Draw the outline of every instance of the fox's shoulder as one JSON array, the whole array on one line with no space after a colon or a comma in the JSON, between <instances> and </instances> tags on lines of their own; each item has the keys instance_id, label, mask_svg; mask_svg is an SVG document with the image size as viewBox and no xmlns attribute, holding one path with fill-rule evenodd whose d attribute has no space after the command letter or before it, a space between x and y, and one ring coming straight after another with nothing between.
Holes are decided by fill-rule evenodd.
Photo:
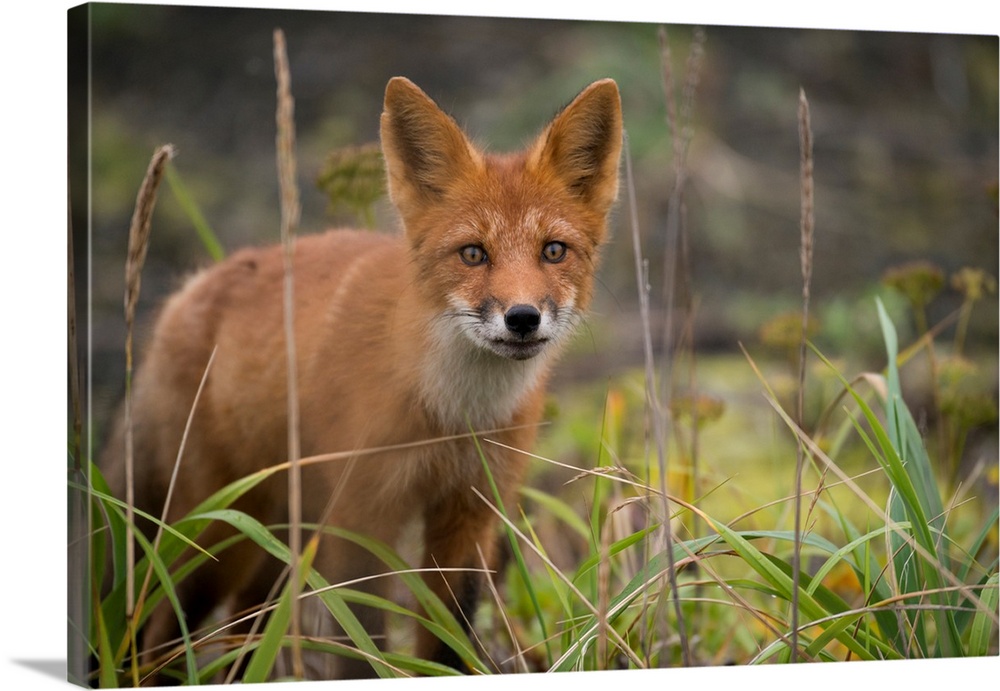
<instances>
[{"instance_id":1,"label":"fox's shoulder","mask_svg":"<svg viewBox=\"0 0 1000 691\"><path fill-rule=\"evenodd\" d=\"M398 236L380 232L349 229L332 229L325 232L298 236L294 239L295 255L293 270L297 282L304 281L312 282L335 277L360 258L372 253L390 253L404 250L403 240ZM201 269L185 281L184 292L228 294L232 298L238 298L243 290L267 289L271 284L282 281L285 271L283 246L279 244L243 247L218 263Z\"/></svg>"},{"instance_id":2,"label":"fox's shoulder","mask_svg":"<svg viewBox=\"0 0 1000 691\"><path fill-rule=\"evenodd\" d=\"M221 261L197 271L187 278L180 289L167 300L162 309L163 329L209 329L214 333L222 322L245 319L248 324L280 323L284 275L284 249L280 244L242 248ZM357 274L360 268L376 266L405 251L405 242L398 236L382 232L347 229L333 229L325 232L298 236L295 240L295 258L293 270L297 309L307 311L332 298L343 285L345 277Z\"/></svg>"},{"instance_id":3,"label":"fox's shoulder","mask_svg":"<svg viewBox=\"0 0 1000 691\"><path fill-rule=\"evenodd\" d=\"M331 270L353 262L362 256L372 252L392 251L397 248L403 249L403 242L400 236L382 232L340 228L318 233L300 235L294 239L295 259L293 270L297 275L308 276L327 273ZM284 274L284 247L278 244L268 246L243 248L232 255L226 262L230 271L257 272L266 277Z\"/></svg>"}]
</instances>

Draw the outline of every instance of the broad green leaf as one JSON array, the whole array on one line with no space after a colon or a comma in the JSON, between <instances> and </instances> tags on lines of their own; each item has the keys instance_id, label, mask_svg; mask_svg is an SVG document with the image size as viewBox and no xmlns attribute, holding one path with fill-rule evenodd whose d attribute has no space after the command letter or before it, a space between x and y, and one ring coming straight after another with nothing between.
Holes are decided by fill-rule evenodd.
<instances>
[{"instance_id":1,"label":"broad green leaf","mask_svg":"<svg viewBox=\"0 0 1000 691\"><path fill-rule=\"evenodd\" d=\"M977 611L973 617L970 629L970 633L968 654L972 656L984 656L990 654L990 646L993 636L993 632L997 629L997 625L985 611ZM993 573L987 581L981 593L980 598L984 605L995 615L998 610L998 587L1000 587L1000 575Z\"/></svg>"},{"instance_id":2,"label":"broad green leaf","mask_svg":"<svg viewBox=\"0 0 1000 691\"><path fill-rule=\"evenodd\" d=\"M939 549L939 542L932 534L943 535L945 517L940 495L923 441L908 409L903 402L897 364L898 344L895 329L881 301L877 299L877 307L887 351L888 385L889 394L886 403L886 415L895 456L905 468L909 486L894 480L894 489L898 491L898 504L890 504L890 515L897 520L905 510L913 526L916 540L930 556L929 561L916 554L908 554L909 547L899 544L899 537L892 537L895 547L899 546L898 559L903 560L903 567L897 566L902 583L915 590L923 587L917 580L925 580L930 590L936 591L944 585L940 572L949 570L947 555ZM938 648L943 657L954 657L961 654L962 647L952 605L956 599L949 594L935 592L930 595L931 602L941 606L931 609L931 615L936 623ZM924 636L920 634L916 641L926 649Z\"/></svg>"}]
</instances>

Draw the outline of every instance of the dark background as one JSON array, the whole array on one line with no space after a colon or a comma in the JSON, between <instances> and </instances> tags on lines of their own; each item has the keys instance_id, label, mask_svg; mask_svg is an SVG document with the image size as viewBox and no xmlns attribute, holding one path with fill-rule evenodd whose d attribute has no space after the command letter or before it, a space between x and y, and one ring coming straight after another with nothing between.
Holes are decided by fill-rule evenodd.
<instances>
[{"instance_id":1,"label":"dark background","mask_svg":"<svg viewBox=\"0 0 1000 691\"><path fill-rule=\"evenodd\" d=\"M358 220L348 215L331 216L314 179L330 149L376 141L384 85L394 74L408 75L480 141L495 149L520 147L587 83L613 76L620 86L635 171L638 213L654 296L659 295L672 162L656 24L95 4L89 10L89 47L82 26L70 24L71 112L85 113L89 94L91 186L73 185L74 227L91 231L75 245L77 266L92 262L92 292L78 300L92 305L93 411L100 422L122 394L124 329L121 309L127 229L138 186L154 147L169 142L179 150L174 167L228 252L245 244L277 241L279 225L274 147L275 83L271 32L279 26L286 34L295 102L304 233ZM760 324L799 301L799 149L797 111L800 87L810 100L815 145L816 225L813 307L824 327L816 339L829 354L850 354L879 367L884 359L872 296L884 296L906 339L909 319L899 299L878 284L884 269L907 260L928 259L950 272L967 265L997 273L998 47L997 37L884 32L707 26L693 113L686 210L692 281L698 304L695 339L703 351L737 353L738 343L755 344ZM615 218L584 352L568 361L561 377L608 376L640 362L632 249L627 209L621 204ZM210 259L167 186L161 188L139 310L145 327L157 303L183 276ZM970 348L985 353L995 373L998 316L994 297L976 311ZM675 83L682 84L694 26L667 25ZM959 298L946 295L932 306L932 319L956 308ZM395 228L395 217L384 201L376 211L380 227ZM73 161L86 160L86 137L71 137ZM79 62L89 49L90 78Z\"/></svg>"}]
</instances>

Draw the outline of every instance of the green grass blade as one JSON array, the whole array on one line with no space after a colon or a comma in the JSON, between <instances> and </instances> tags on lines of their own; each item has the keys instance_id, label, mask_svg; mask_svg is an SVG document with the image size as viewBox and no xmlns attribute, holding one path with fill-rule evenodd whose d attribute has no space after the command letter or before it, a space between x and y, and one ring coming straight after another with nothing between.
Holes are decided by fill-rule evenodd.
<instances>
[{"instance_id":1,"label":"green grass blade","mask_svg":"<svg viewBox=\"0 0 1000 691\"><path fill-rule=\"evenodd\" d=\"M522 495L538 504L549 514L560 520L575 533L588 542L591 538L590 529L585 521L579 517L576 510L560 499L548 493L529 487L524 487L520 489Z\"/></svg>"},{"instance_id":2,"label":"green grass blade","mask_svg":"<svg viewBox=\"0 0 1000 691\"><path fill-rule=\"evenodd\" d=\"M257 472L233 482L216 492L200 504L186 517L171 525L164 523L156 516L137 510L135 514L163 527L164 531L159 547L159 559L165 564L173 564L190 547L205 555L209 554L194 541L216 517L212 511L225 509L251 489L268 477L281 470L282 466L275 466ZM112 526L119 522L123 527L125 518L120 509L125 506L124 502L95 487L92 492L95 497L104 503ZM124 576L119 576L116 569L116 584L112 592L105 600L113 604L118 603L124 608ZM124 528L115 531L116 550L124 551ZM106 618L113 627L115 619L106 612ZM105 484L102 489L108 490Z\"/></svg>"},{"instance_id":3,"label":"green grass blade","mask_svg":"<svg viewBox=\"0 0 1000 691\"><path fill-rule=\"evenodd\" d=\"M269 617L259 644L253 652L242 677L243 683L259 683L267 681L270 676L289 629L293 607L293 599L295 592L300 592L315 555L318 542L311 539L302 551L299 574L301 581L298 588L292 588L292 578L286 583L276 607Z\"/></svg>"},{"instance_id":4,"label":"green grass blade","mask_svg":"<svg viewBox=\"0 0 1000 691\"><path fill-rule=\"evenodd\" d=\"M852 417L857 433L867 446L884 471L897 498L892 501L903 504L890 503L889 520L903 521L908 519L913 537L931 559L927 569L928 587L932 589L940 588L941 581L935 540L917 491L895 444L885 427L865 400L823 355L810 344L814 352L834 373L854 400L869 428L877 446L873 442L859 422ZM899 545L906 541L895 529L891 539ZM887 337L891 344L896 334L892 332Z\"/></svg>"},{"instance_id":5,"label":"green grass blade","mask_svg":"<svg viewBox=\"0 0 1000 691\"><path fill-rule=\"evenodd\" d=\"M861 592L866 594L866 601L882 601L890 599L890 591L886 580L881 577L881 569L870 546L875 539L891 533L890 529L884 525L862 535L841 512L834 517L839 519L848 539L848 543L834 551L813 575L814 582L820 583L841 560L846 561L853 570L858 580ZM884 639L894 641L897 649L902 650L906 640L900 636L899 622L894 611L883 608L876 608L872 613ZM899 529L907 529L909 524L901 524ZM853 553L853 562L847 557Z\"/></svg>"},{"instance_id":6,"label":"green grass blade","mask_svg":"<svg viewBox=\"0 0 1000 691\"><path fill-rule=\"evenodd\" d=\"M395 676L394 672L384 664L384 655L378 648L337 589L327 589L328 584L314 569L309 576L308 580L311 586L317 590L327 588L319 594L321 600L356 647L365 654L365 659L369 660L376 674L382 678L390 678Z\"/></svg>"},{"instance_id":7,"label":"green grass blade","mask_svg":"<svg viewBox=\"0 0 1000 691\"><path fill-rule=\"evenodd\" d=\"M336 590L347 603L364 605L409 618L425 627L446 645L456 652L468 668L482 674L486 674L490 671L478 660L476 653L464 631L460 630L456 633L452 627L440 624L392 601L373 594L344 587ZM404 669L415 671L423 669L434 669L447 674L462 674L462 672L440 664L414 657L396 654L393 663L388 653L382 652L383 657L394 666L400 666Z\"/></svg>"},{"instance_id":8,"label":"green grass blade","mask_svg":"<svg viewBox=\"0 0 1000 691\"><path fill-rule=\"evenodd\" d=\"M707 517L712 528L738 553L740 557L789 602L792 601L793 580L791 574L791 565L759 551L745 538L725 525ZM798 598L799 607L806 617L814 621L825 619L836 612L828 610L822 601L812 594L800 584ZM873 659L867 647L846 632L840 632L835 639L862 659Z\"/></svg>"},{"instance_id":9,"label":"green grass blade","mask_svg":"<svg viewBox=\"0 0 1000 691\"><path fill-rule=\"evenodd\" d=\"M552 590L560 605L565 617L571 617L573 612L573 608L569 597L570 593L569 587L559 577L555 570L546 563L544 566L546 572L549 576L549 580ZM526 531L532 542L536 550L547 558L548 556L542 542L535 529L522 509L521 514L522 523L525 525Z\"/></svg>"},{"instance_id":10,"label":"green grass blade","mask_svg":"<svg viewBox=\"0 0 1000 691\"><path fill-rule=\"evenodd\" d=\"M337 591L329 588L329 584L315 569L309 568L305 581L316 590L325 589L320 595L321 599L347 635L358 648L376 661L381 659L381 652ZM216 520L223 521L231 525L271 554L287 564L291 557L290 551L286 545L275 537L265 526L252 517L244 513L230 509L222 509L191 515L185 520L200 523ZM379 676L392 676L392 672L376 662L373 667Z\"/></svg>"},{"instance_id":11,"label":"green grass blade","mask_svg":"<svg viewBox=\"0 0 1000 691\"><path fill-rule=\"evenodd\" d=\"M134 507L135 514L163 528L166 533L171 535L188 547L204 551L193 540L175 527L162 521L159 517L154 516L138 509ZM94 497L107 505L112 505L121 508L126 508L126 502L93 488L92 493Z\"/></svg>"},{"instance_id":12,"label":"green grass blade","mask_svg":"<svg viewBox=\"0 0 1000 691\"><path fill-rule=\"evenodd\" d=\"M176 522L171 526L166 526L159 547L161 558L168 563L173 563L189 546L201 550L194 542L197 538L217 517L213 512L226 509L242 496L267 478L283 469L283 466L274 466L259 471L235 481L217 491L198 505L185 517ZM147 515L150 520L159 523L158 519Z\"/></svg>"},{"instance_id":13,"label":"green grass blade","mask_svg":"<svg viewBox=\"0 0 1000 691\"><path fill-rule=\"evenodd\" d=\"M144 557L135 564L136 574L144 574L152 567L153 573L151 588L156 592L152 599L147 598L139 621L140 625L149 615L154 605L165 596L170 598L176 612L181 611L173 590L174 583L169 574L169 566L173 561L162 558L162 553L153 551L152 545L141 531L135 530L135 539L143 551ZM125 614L125 584L123 580L116 584L100 604L109 639L124 653L124 638L127 634L128 619ZM94 491L94 496L102 501L108 515L114 517L108 520L125 521L123 502ZM142 515L157 523L155 518L137 511L135 515ZM207 557L211 556L201 548L196 546L200 554ZM179 533L173 527L169 530ZM166 577L166 583L161 582Z\"/></svg>"},{"instance_id":14,"label":"green grass blade","mask_svg":"<svg viewBox=\"0 0 1000 691\"><path fill-rule=\"evenodd\" d=\"M903 400L897 363L898 355L898 342L895 329L881 301L876 299L879 318L887 351L887 374L888 396L886 403L886 415L894 448L904 460L921 505L932 524L939 529L943 526L944 518L943 506L923 440L910 413Z\"/></svg>"},{"instance_id":15,"label":"green grass blade","mask_svg":"<svg viewBox=\"0 0 1000 691\"><path fill-rule=\"evenodd\" d=\"M399 653L384 652L382 655L388 665L395 669L421 676L462 676L461 673L441 664ZM304 639L301 647L305 651L314 651L322 654L344 656L362 660L362 656L345 644L335 641L316 640ZM201 669L201 682L207 684L218 674L226 669L238 659L241 649L226 652L205 664ZM253 651L258 645L258 641L249 641L245 647L247 651Z\"/></svg>"},{"instance_id":16,"label":"green grass blade","mask_svg":"<svg viewBox=\"0 0 1000 691\"><path fill-rule=\"evenodd\" d=\"M968 552L969 556L963 563L957 573L958 578L963 582L967 582L972 568L978 564L976 557L991 538L1000 518L1000 507L994 507L989 517L984 521L982 529L973 542ZM991 568L996 569L996 558Z\"/></svg>"},{"instance_id":17,"label":"green grass blade","mask_svg":"<svg viewBox=\"0 0 1000 691\"><path fill-rule=\"evenodd\" d=\"M887 543L899 593L903 594L922 590L919 563L916 557L916 552L911 543L896 531L887 534ZM903 643L905 651L905 645L915 645L920 651L920 657L928 657L928 652L924 619L926 613L918 610L906 609L900 613L907 621L914 634L908 637L910 643ZM887 515L902 530L904 525L908 525L907 520L910 514L896 487L890 487Z\"/></svg>"},{"instance_id":18,"label":"green grass blade","mask_svg":"<svg viewBox=\"0 0 1000 691\"><path fill-rule=\"evenodd\" d=\"M505 523L505 530L514 558L515 564L530 599L540 627L545 645L547 659L550 667L553 659L550 640L548 633L544 615L534 588L532 580L529 576L527 567L516 536L510 528ZM480 444L478 436L473 435L472 439L474 443L491 490L492 495L497 508L503 516L509 517L490 469L487 457Z\"/></svg>"},{"instance_id":19,"label":"green grass blade","mask_svg":"<svg viewBox=\"0 0 1000 691\"><path fill-rule=\"evenodd\" d=\"M96 635L98 665L98 684L100 688L114 688L118 686L115 657L115 651L118 646L111 643L101 607L94 607L94 624Z\"/></svg>"},{"instance_id":20,"label":"green grass blade","mask_svg":"<svg viewBox=\"0 0 1000 691\"><path fill-rule=\"evenodd\" d=\"M847 556L852 553L857 553L857 549L866 543L878 538L884 537L889 531L887 527L883 526L855 538L834 551L813 575L813 582L816 584L820 583L841 561L845 561ZM854 565L851 566L857 571L858 567Z\"/></svg>"},{"instance_id":21,"label":"green grass blade","mask_svg":"<svg viewBox=\"0 0 1000 691\"><path fill-rule=\"evenodd\" d=\"M991 654L990 647L994 632L997 628L996 624L986 612L977 610L971 621L968 654L972 656L985 656ZM998 584L1000 584L1000 574L994 572L986 582L985 586L981 593L980 598L984 605L996 615L998 608Z\"/></svg>"},{"instance_id":22,"label":"green grass blade","mask_svg":"<svg viewBox=\"0 0 1000 691\"><path fill-rule=\"evenodd\" d=\"M225 254L220 242L203 215L176 171L174 165L167 165L165 169L165 178L175 198L193 225L200 240L207 251L214 261L219 261L224 258Z\"/></svg>"},{"instance_id":23,"label":"green grass blade","mask_svg":"<svg viewBox=\"0 0 1000 691\"><path fill-rule=\"evenodd\" d=\"M654 524L641 529L623 538L612 543L608 547L608 557L613 557L632 546L641 542L659 529L659 524ZM598 566L602 557L598 552L587 557L577 568L572 580L576 584L589 572ZM713 539L709 538L698 543L708 544Z\"/></svg>"},{"instance_id":24,"label":"green grass blade","mask_svg":"<svg viewBox=\"0 0 1000 691\"><path fill-rule=\"evenodd\" d=\"M637 574L610 600L607 614L609 622L614 623L634 601L640 598L651 583L657 582L666 571L669 561L663 553L656 555L640 568ZM591 616L580 621L575 640L549 671L566 671L577 669L588 643L595 636L598 624L596 617ZM742 587L755 590L790 601L791 577L781 573L786 566L790 575L790 566L785 564L780 568L772 565L771 558L757 552L759 560L769 564L768 568L773 569L788 583L784 586L771 580L751 585L738 579L727 579L727 584L736 583ZM704 552L709 546L724 540L724 536L711 535L674 544L674 562L677 563L693 554L700 555L702 559L710 558L713 554ZM729 531L748 543L763 539L783 541L792 544L794 540L794 531ZM821 536L809 533L802 536L802 545L830 554L838 549L834 544ZM856 654L863 659L872 659L862 643L858 643ZM813 612L816 618L827 614L823 607L817 605ZM630 542L637 542L643 530L625 539ZM823 598L830 597L824 591ZM867 647L878 647L870 643ZM847 607L840 602L839 607ZM813 599L807 592L806 597Z\"/></svg>"},{"instance_id":25,"label":"green grass blade","mask_svg":"<svg viewBox=\"0 0 1000 691\"><path fill-rule=\"evenodd\" d=\"M184 654L186 678L188 684L197 683L198 674L196 661L190 635L182 607L170 576L168 566L153 549L152 545L142 533L137 531L135 537L137 542L145 554L149 564L158 579L164 596L168 599L178 620L181 635ZM143 618L147 617L152 608L147 600L144 610Z\"/></svg>"},{"instance_id":26,"label":"green grass blade","mask_svg":"<svg viewBox=\"0 0 1000 691\"><path fill-rule=\"evenodd\" d=\"M105 502L100 499L100 495L111 496L111 491L97 465L92 462L88 465L90 469L89 482L94 494L90 495L96 504L94 513L95 517L99 515L104 517L106 527L110 535L110 549L114 571L113 584L125 581L125 555L126 523L124 515L105 507ZM95 560L100 559L99 567L103 570L106 551L102 548L99 552L95 551L93 556ZM69 484L83 493L87 491L81 487ZM107 540L99 539L93 540L106 545ZM103 583L102 579L94 582Z\"/></svg>"},{"instance_id":27,"label":"green grass blade","mask_svg":"<svg viewBox=\"0 0 1000 691\"><path fill-rule=\"evenodd\" d=\"M932 534L944 535L945 519L943 506L923 440L909 411L903 402L897 364L898 344L895 329L881 301L877 300L878 313L886 346L888 363L886 413L893 448L910 481L908 485L894 483L894 489L898 491L899 503L890 503L890 514L895 520L904 513L909 515L918 542L931 556L930 560L919 558L917 554L908 554L910 548L899 544L899 538L892 538L900 548L898 555L904 561L899 573L903 582L910 581L914 589L919 588L918 580L925 580L932 591L944 585L938 570L949 570L947 554L939 549L940 543ZM937 627L937 644L941 657L956 657L963 651L954 611L951 607L956 600L951 594L935 593L930 596L931 602L940 606L931 611ZM926 649L926 644L921 635L917 641Z\"/></svg>"},{"instance_id":28,"label":"green grass blade","mask_svg":"<svg viewBox=\"0 0 1000 691\"><path fill-rule=\"evenodd\" d=\"M398 577L414 596L417 602L427 615L426 620L410 612L406 613L415 618L430 629L443 642L454 650L469 668L480 673L489 673L489 669L479 659L465 631L449 607L433 592L419 573L414 573L406 562L390 547L384 543L369 537L331 526L325 526L324 531L360 545L377 557Z\"/></svg>"}]
</instances>

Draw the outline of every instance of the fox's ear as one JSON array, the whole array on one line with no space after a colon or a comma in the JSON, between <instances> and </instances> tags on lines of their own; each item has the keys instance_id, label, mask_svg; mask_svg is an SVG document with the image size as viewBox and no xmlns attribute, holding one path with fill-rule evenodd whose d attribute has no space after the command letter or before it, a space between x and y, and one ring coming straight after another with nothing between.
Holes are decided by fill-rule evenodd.
<instances>
[{"instance_id":1,"label":"fox's ear","mask_svg":"<svg viewBox=\"0 0 1000 691\"><path fill-rule=\"evenodd\" d=\"M557 115L538 138L529 155L529 165L541 173L554 175L572 191L601 212L606 213L617 197L619 160L622 146L622 118L619 92L616 84L611 78L592 83Z\"/></svg>"},{"instance_id":2,"label":"fox's ear","mask_svg":"<svg viewBox=\"0 0 1000 691\"><path fill-rule=\"evenodd\" d=\"M382 149L388 176L388 185L390 197L404 215L411 206L439 197L466 172L481 165L481 155L470 143L454 120L446 114L419 88L405 77L394 77L388 82L380 124Z\"/></svg>"}]
</instances>

